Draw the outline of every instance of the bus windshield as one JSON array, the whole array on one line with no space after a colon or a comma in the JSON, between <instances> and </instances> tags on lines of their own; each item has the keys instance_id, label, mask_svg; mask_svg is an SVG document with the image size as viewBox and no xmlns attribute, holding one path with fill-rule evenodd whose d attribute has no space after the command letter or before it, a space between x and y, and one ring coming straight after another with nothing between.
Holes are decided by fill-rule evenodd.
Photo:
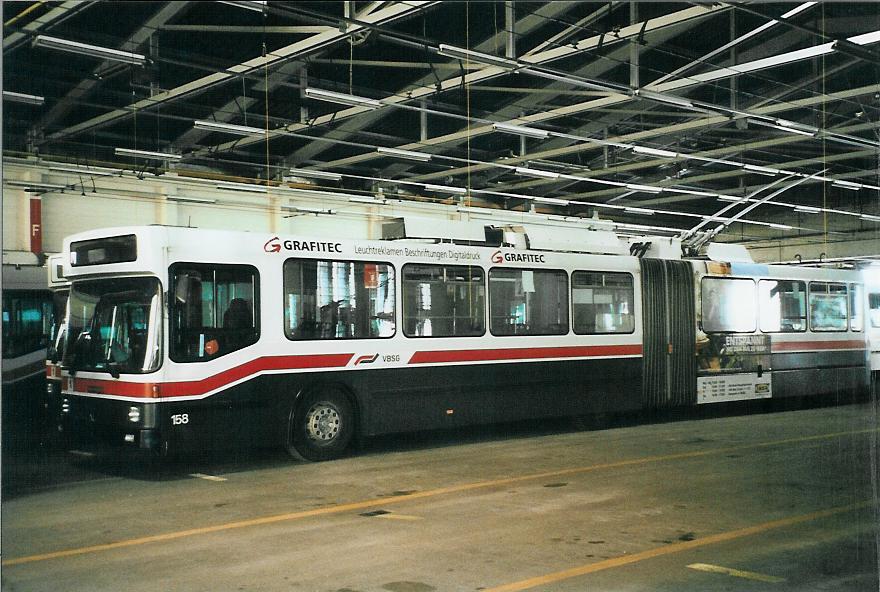
<instances>
[{"instance_id":1,"label":"bus windshield","mask_svg":"<svg viewBox=\"0 0 880 592\"><path fill-rule=\"evenodd\" d=\"M71 286L68 309L67 335L71 341L64 349L63 366L75 371L80 370L119 373L147 373L158 369L161 361L162 292L157 278L115 278L110 279L76 282Z\"/></svg>"}]
</instances>

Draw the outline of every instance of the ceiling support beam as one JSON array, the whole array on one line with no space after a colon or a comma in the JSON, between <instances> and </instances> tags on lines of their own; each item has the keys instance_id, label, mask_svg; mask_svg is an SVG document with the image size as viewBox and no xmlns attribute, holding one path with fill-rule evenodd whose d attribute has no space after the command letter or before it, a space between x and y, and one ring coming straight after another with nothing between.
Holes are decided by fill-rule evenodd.
<instances>
[{"instance_id":1,"label":"ceiling support beam","mask_svg":"<svg viewBox=\"0 0 880 592\"><path fill-rule=\"evenodd\" d=\"M114 64L109 61L104 61L93 70L93 77L83 79L63 98L58 101L39 121L36 125L37 129L46 129L65 116L80 102L84 101L102 82L101 74ZM132 48L137 48L150 39L159 28L189 7L189 2L181 1L173 1L165 4L147 21L124 42L119 47Z\"/></svg>"},{"instance_id":2,"label":"ceiling support beam","mask_svg":"<svg viewBox=\"0 0 880 592\"><path fill-rule=\"evenodd\" d=\"M657 86L669 80L677 78L682 74L700 65L704 65L717 66L708 61L721 54L730 49L732 63L736 63L735 58L736 54L735 51L736 47L745 41L759 34L763 33L781 23L777 20L772 20L738 37L735 36L735 21L736 13L732 11L730 16L731 22L731 41L677 69L672 72L661 77L645 87L652 90ZM815 3L804 3L811 4L804 9L809 8Z\"/></svg>"},{"instance_id":3,"label":"ceiling support beam","mask_svg":"<svg viewBox=\"0 0 880 592\"><path fill-rule=\"evenodd\" d=\"M538 7L535 11L524 16L515 23L515 30L521 35L528 35L546 24L547 19L556 18L571 8L571 4L566 2L551 2ZM334 136L345 139L376 123L389 114L389 109L377 109L370 112L362 113L357 117L348 117L348 119L338 119L339 124L334 129ZM297 150L291 155L291 159L296 162L304 162L312 160L329 148L326 144L318 143L312 143ZM500 32L472 48L477 51L488 52L493 51L496 45L504 42L505 32ZM437 81L433 72L416 81L411 85L418 89L425 88L434 89ZM460 65L466 70L481 70L485 66L478 64L451 63L447 65L454 67L457 75L461 70ZM403 95L407 93L409 89L402 89L399 94ZM336 114L338 118L350 110ZM433 93L423 93L422 98L428 96ZM437 67L437 71L447 69ZM445 67L447 64L437 64Z\"/></svg>"},{"instance_id":4,"label":"ceiling support beam","mask_svg":"<svg viewBox=\"0 0 880 592\"><path fill-rule=\"evenodd\" d=\"M561 32L551 37L523 55L531 55L539 53L549 47L563 43L565 39L576 33L580 32L587 27L601 18L609 14L622 3L618 1L613 1L602 5L601 7L589 15L581 19Z\"/></svg>"},{"instance_id":5,"label":"ceiling support beam","mask_svg":"<svg viewBox=\"0 0 880 592\"><path fill-rule=\"evenodd\" d=\"M319 34L335 29L333 27L325 26L256 26L230 25L164 25L159 28L164 31L234 34Z\"/></svg>"},{"instance_id":6,"label":"ceiling support beam","mask_svg":"<svg viewBox=\"0 0 880 592\"><path fill-rule=\"evenodd\" d=\"M629 50L630 88L637 89L641 87L639 73L639 50L640 44L638 38L632 38L629 42L630 47ZM630 23L638 23L638 2L630 2Z\"/></svg>"},{"instance_id":7,"label":"ceiling support beam","mask_svg":"<svg viewBox=\"0 0 880 592\"><path fill-rule=\"evenodd\" d=\"M534 65L539 65L595 49L602 41L605 45L626 41L641 34L642 31L649 32L716 14L730 8L717 6L696 6L622 28L614 38L608 39L604 36L594 36L574 44L555 48L521 58L522 62ZM436 85L419 87L411 90L404 94L392 96L383 100L386 109L391 106L459 87L463 84L467 86L508 73L506 69L494 66L486 66L479 70L462 76L447 79ZM314 125L320 125L338 121L372 111L373 109L359 106L342 110L316 119ZM437 145L466 138L469 133L471 136L493 132L492 126L483 126L443 136L441 142L436 138L429 141L427 145ZM377 157L373 152L327 163L336 166L345 166L373 159ZM235 144L239 146L255 143L263 140L256 138L246 138ZM283 131L294 132L301 131L303 126L293 124L285 127ZM411 149L425 148L423 144L406 144ZM529 116L520 121L529 121ZM217 147L222 150L226 145Z\"/></svg>"},{"instance_id":8,"label":"ceiling support beam","mask_svg":"<svg viewBox=\"0 0 880 592\"><path fill-rule=\"evenodd\" d=\"M306 56L314 52L334 45L367 28L362 25L350 24L344 32L334 29L285 46L267 54L230 67L223 71L214 73L143 100L138 101L124 108L114 110L59 131L49 136L48 140L58 140L116 122L129 117L134 113L154 108L165 103L202 92L219 84L224 84L241 75L265 68L276 66L286 61ZM394 3L387 7L376 11L364 17L363 22L373 25L386 24L418 13L436 3L428 0L409 0L406 2Z\"/></svg>"},{"instance_id":9,"label":"ceiling support beam","mask_svg":"<svg viewBox=\"0 0 880 592\"><path fill-rule=\"evenodd\" d=\"M752 110L755 115L770 115L810 106L820 105L824 102L843 100L862 95L878 92L880 87L876 84L831 94L816 96L780 104L776 103ZM729 118L722 116L712 116L663 127L610 138L610 141L621 142L643 140L666 135L678 135L702 128L729 123ZM539 117L542 122L547 116L560 117L586 111L596 107L604 107L625 102L616 95L586 103L582 103L523 118L515 123L530 123ZM598 148L596 144L582 143L569 146L541 151L531 154L528 158L550 158ZM442 144L460 139L464 132L457 132L444 136L432 138L428 144ZM472 133L490 133L491 125L479 128L472 128ZM463 168L444 171L442 175L456 175L465 172ZM491 167L487 165L476 165L470 168L472 173ZM427 174L413 178L420 180L430 180L437 175ZM327 164L335 166L359 157L353 157ZM416 148L411 143L400 148ZM509 164L519 161L515 159L504 161ZM604 171L598 171L593 175L586 176L603 175Z\"/></svg>"},{"instance_id":10,"label":"ceiling support beam","mask_svg":"<svg viewBox=\"0 0 880 592\"><path fill-rule=\"evenodd\" d=\"M510 59L516 59L516 27L514 2L511 0L505 0L504 4L505 8L505 26L507 34L507 37L505 45L505 56Z\"/></svg>"},{"instance_id":11,"label":"ceiling support beam","mask_svg":"<svg viewBox=\"0 0 880 592\"><path fill-rule=\"evenodd\" d=\"M57 5L48 12L23 26L20 30L4 36L3 43L3 50L5 54L28 41L37 32L48 30L88 8L96 2L82 2L78 0L69 0Z\"/></svg>"}]
</instances>

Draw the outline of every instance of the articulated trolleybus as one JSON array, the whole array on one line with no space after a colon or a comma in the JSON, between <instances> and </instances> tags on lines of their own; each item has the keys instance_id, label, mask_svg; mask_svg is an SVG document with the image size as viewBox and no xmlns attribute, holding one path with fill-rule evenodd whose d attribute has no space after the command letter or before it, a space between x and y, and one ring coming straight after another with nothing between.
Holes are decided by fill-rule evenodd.
<instances>
[{"instance_id":1,"label":"articulated trolleybus","mask_svg":"<svg viewBox=\"0 0 880 592\"><path fill-rule=\"evenodd\" d=\"M796 396L835 397L868 388L862 286L857 272L676 259L535 250L534 242L528 248L388 241L318 239L154 226L108 229L71 236L64 243L64 274L71 284L62 372L60 427L70 433L162 452L220 446L233 442L283 445L295 456L317 461L338 457L355 436L534 418Z\"/></svg>"}]
</instances>

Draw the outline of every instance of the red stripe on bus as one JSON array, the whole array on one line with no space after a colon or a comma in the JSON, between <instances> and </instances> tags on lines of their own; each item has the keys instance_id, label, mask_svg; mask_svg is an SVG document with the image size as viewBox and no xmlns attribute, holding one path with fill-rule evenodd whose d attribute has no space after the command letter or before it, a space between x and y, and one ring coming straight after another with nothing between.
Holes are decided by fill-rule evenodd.
<instances>
[{"instance_id":1,"label":"red stripe on bus","mask_svg":"<svg viewBox=\"0 0 880 592\"><path fill-rule=\"evenodd\" d=\"M864 350L867 346L866 342L862 340L833 340L831 341L808 341L774 342L772 345L772 351L798 351L821 350L836 350L853 349Z\"/></svg>"},{"instance_id":2,"label":"red stripe on bus","mask_svg":"<svg viewBox=\"0 0 880 592\"><path fill-rule=\"evenodd\" d=\"M74 378L74 391L95 394L101 394L139 398L155 398L154 389L155 383L140 383L99 379Z\"/></svg>"},{"instance_id":3,"label":"red stripe on bus","mask_svg":"<svg viewBox=\"0 0 880 592\"><path fill-rule=\"evenodd\" d=\"M560 358L642 355L642 345L638 344L628 345L552 347L496 349L462 350L422 351L414 353L408 363L412 364L512 360L526 360Z\"/></svg>"},{"instance_id":4,"label":"red stripe on bus","mask_svg":"<svg viewBox=\"0 0 880 592\"><path fill-rule=\"evenodd\" d=\"M162 398L194 396L199 396L265 371L342 367L346 366L355 354L327 354L296 356L276 356L259 358L212 376L197 380L163 383L137 383L113 380L75 378L75 392L139 398L155 398L154 386L158 386L158 396Z\"/></svg>"}]
</instances>

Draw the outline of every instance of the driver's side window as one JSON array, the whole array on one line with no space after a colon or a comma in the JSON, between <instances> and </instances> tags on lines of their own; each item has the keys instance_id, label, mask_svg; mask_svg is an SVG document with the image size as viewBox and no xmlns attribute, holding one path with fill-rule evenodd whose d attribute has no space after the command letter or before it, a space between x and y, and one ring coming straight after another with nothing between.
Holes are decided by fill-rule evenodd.
<instances>
[{"instance_id":1,"label":"driver's side window","mask_svg":"<svg viewBox=\"0 0 880 592\"><path fill-rule=\"evenodd\" d=\"M171 267L171 349L171 359L177 362L192 362L205 361L219 357L256 343L259 338L258 273L254 267L243 265L179 263Z\"/></svg>"}]
</instances>

